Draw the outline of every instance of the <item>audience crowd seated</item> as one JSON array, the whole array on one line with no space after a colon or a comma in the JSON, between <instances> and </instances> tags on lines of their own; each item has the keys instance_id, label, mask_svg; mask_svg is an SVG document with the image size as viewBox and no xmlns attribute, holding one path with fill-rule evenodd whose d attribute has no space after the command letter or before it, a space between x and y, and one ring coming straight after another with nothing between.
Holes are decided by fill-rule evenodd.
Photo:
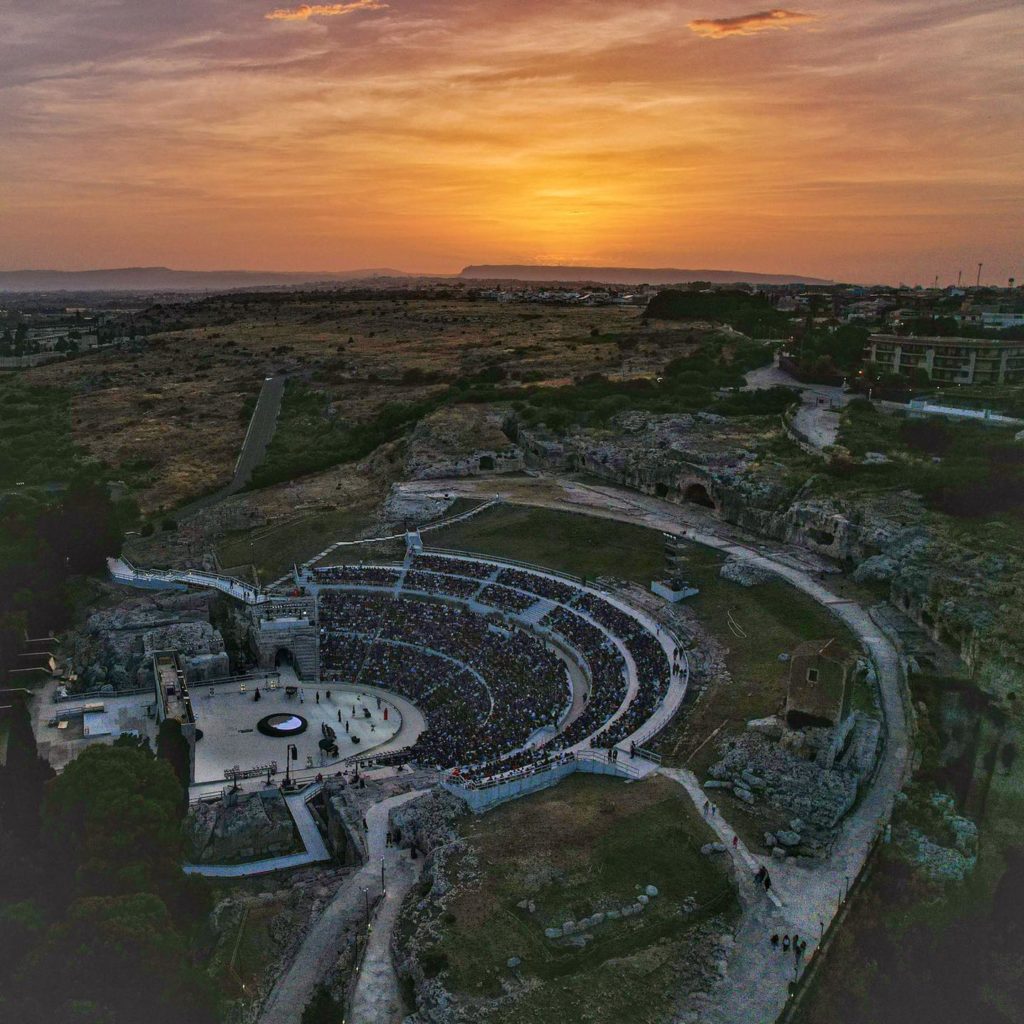
<instances>
[{"instance_id":1,"label":"audience crowd seated","mask_svg":"<svg viewBox=\"0 0 1024 1024\"><path fill-rule=\"evenodd\" d=\"M417 554L414 560L414 565L418 569L438 572L484 580L490 579L495 576L498 571L499 567L489 563L459 557L430 554Z\"/></svg>"},{"instance_id":2,"label":"audience crowd seated","mask_svg":"<svg viewBox=\"0 0 1024 1024\"><path fill-rule=\"evenodd\" d=\"M517 752L507 757L462 769L456 769L451 773L454 779L473 786L485 781L489 784L499 783L512 778L530 775L557 765L574 761L576 754L571 751L557 751L546 747Z\"/></svg>"},{"instance_id":3,"label":"audience crowd seated","mask_svg":"<svg viewBox=\"0 0 1024 1024\"><path fill-rule=\"evenodd\" d=\"M584 712L542 750L517 751L538 728L555 723L564 706L567 688L565 664L530 633L514 627L501 628L461 606L378 594L326 591L320 593L321 663L326 678L339 675L395 690L411 699L425 714L429 726L412 751L418 760L444 767L460 766L462 778L475 780L537 766L589 737L591 746L611 747L633 734L653 713L666 692L674 670L662 645L636 618L601 597L543 574L445 555L418 554L405 577L404 589L467 600L471 597L500 611L521 614L543 597L559 604L540 623L562 636L584 658L591 677L591 691ZM393 586L401 570L351 565L313 571L318 582ZM609 725L627 695L626 661L606 630L625 646L637 667L638 690L621 716Z\"/></svg>"},{"instance_id":4,"label":"audience crowd seated","mask_svg":"<svg viewBox=\"0 0 1024 1024\"><path fill-rule=\"evenodd\" d=\"M480 587L480 581L473 579L467 579L456 576L447 575L431 572L409 570L406 574L403 581L403 590L413 590L428 593L442 594L466 600L472 597Z\"/></svg>"},{"instance_id":5,"label":"audience crowd seated","mask_svg":"<svg viewBox=\"0 0 1024 1024\"><path fill-rule=\"evenodd\" d=\"M565 663L534 636L520 629L495 629L486 619L459 606L378 595L325 590L320 596L321 668L326 675L342 671L362 683L379 685L407 696L426 715L428 727L415 746L418 760L444 767L493 760L523 745L537 729L555 724L569 696ZM369 648L355 670L349 657L363 650L349 645L352 633Z\"/></svg>"},{"instance_id":6,"label":"audience crowd seated","mask_svg":"<svg viewBox=\"0 0 1024 1024\"><path fill-rule=\"evenodd\" d=\"M544 575L513 568L503 568L498 575L497 582L548 598L553 601L568 605L580 591L570 583L561 581Z\"/></svg>"},{"instance_id":7,"label":"audience crowd seated","mask_svg":"<svg viewBox=\"0 0 1024 1024\"><path fill-rule=\"evenodd\" d=\"M569 747L585 739L603 725L620 707L627 694L626 664L621 654L610 638L600 629L579 615L562 607L556 607L541 620L541 625L549 628L563 637L583 656L590 670L591 688L589 700L582 714L551 742L557 748Z\"/></svg>"},{"instance_id":8,"label":"audience crowd seated","mask_svg":"<svg viewBox=\"0 0 1024 1024\"><path fill-rule=\"evenodd\" d=\"M313 581L319 584L348 584L368 586L393 587L400 577L400 569L352 564L318 568L312 570Z\"/></svg>"},{"instance_id":9,"label":"audience crowd seated","mask_svg":"<svg viewBox=\"0 0 1024 1024\"><path fill-rule=\"evenodd\" d=\"M525 594L517 590L494 584L488 584L476 597L480 603L515 614L522 613L537 603L538 596L529 594Z\"/></svg>"}]
</instances>

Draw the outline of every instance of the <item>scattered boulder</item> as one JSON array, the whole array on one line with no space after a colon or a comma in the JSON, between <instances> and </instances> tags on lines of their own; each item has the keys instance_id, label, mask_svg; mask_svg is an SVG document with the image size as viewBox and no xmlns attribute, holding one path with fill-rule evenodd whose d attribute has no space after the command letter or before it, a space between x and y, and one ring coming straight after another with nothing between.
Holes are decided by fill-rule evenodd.
<instances>
[{"instance_id":1,"label":"scattered boulder","mask_svg":"<svg viewBox=\"0 0 1024 1024\"><path fill-rule=\"evenodd\" d=\"M749 731L761 734L771 739L776 740L780 739L784 731L784 723L776 716L772 716L764 718L752 720L747 723L746 728Z\"/></svg>"},{"instance_id":2,"label":"scattered boulder","mask_svg":"<svg viewBox=\"0 0 1024 1024\"><path fill-rule=\"evenodd\" d=\"M655 885L649 884L645 888L645 894L649 897L653 898L659 896L659 891Z\"/></svg>"},{"instance_id":3,"label":"scattered boulder","mask_svg":"<svg viewBox=\"0 0 1024 1024\"><path fill-rule=\"evenodd\" d=\"M726 849L725 845L719 842L713 842L702 845L700 852L703 856L708 856L726 853Z\"/></svg>"},{"instance_id":4,"label":"scattered boulder","mask_svg":"<svg viewBox=\"0 0 1024 1024\"><path fill-rule=\"evenodd\" d=\"M719 571L720 578L736 583L741 586L749 588L770 581L774 575L771 571L742 559L729 557Z\"/></svg>"},{"instance_id":5,"label":"scattered boulder","mask_svg":"<svg viewBox=\"0 0 1024 1024\"><path fill-rule=\"evenodd\" d=\"M517 968L521 965L522 961L520 957L516 956L511 956L507 961L507 966L509 969L513 969Z\"/></svg>"}]
</instances>

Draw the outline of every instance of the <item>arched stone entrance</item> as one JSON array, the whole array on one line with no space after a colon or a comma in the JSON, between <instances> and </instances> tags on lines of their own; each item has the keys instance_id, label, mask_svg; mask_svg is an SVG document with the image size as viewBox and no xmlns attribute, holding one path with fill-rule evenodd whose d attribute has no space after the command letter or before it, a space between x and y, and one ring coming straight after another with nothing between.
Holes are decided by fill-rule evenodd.
<instances>
[{"instance_id":1,"label":"arched stone entrance","mask_svg":"<svg viewBox=\"0 0 1024 1024\"><path fill-rule=\"evenodd\" d=\"M495 468L495 461L493 457L489 455L484 455L479 458L479 471L493 471Z\"/></svg>"},{"instance_id":2,"label":"arched stone entrance","mask_svg":"<svg viewBox=\"0 0 1024 1024\"><path fill-rule=\"evenodd\" d=\"M276 651L274 662L274 667L277 668L284 666L295 668L296 664L295 657L290 648L282 647Z\"/></svg>"},{"instance_id":3,"label":"arched stone entrance","mask_svg":"<svg viewBox=\"0 0 1024 1024\"><path fill-rule=\"evenodd\" d=\"M705 485L697 482L693 482L686 487L684 494L685 499L689 502L695 504L708 508L715 508L715 504L710 495Z\"/></svg>"}]
</instances>

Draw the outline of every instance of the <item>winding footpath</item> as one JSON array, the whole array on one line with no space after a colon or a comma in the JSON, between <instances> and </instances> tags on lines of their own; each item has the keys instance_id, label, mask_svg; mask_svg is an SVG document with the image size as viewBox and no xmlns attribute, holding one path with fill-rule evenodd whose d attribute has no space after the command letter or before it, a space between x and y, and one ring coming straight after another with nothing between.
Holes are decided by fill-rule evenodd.
<instances>
[{"instance_id":1,"label":"winding footpath","mask_svg":"<svg viewBox=\"0 0 1024 1024\"><path fill-rule=\"evenodd\" d=\"M373 902L381 893L381 865L383 861L387 888L371 930L362 972L355 991L354 1006L363 1006L363 1016L350 1015L350 1021L392 1021L391 1006L399 1013L398 981L390 961L389 944L391 928L405 894L416 879L422 859L411 863L408 851L385 844L390 810L430 791L422 789L399 794L373 805L366 813L368 858L363 867L343 882L335 896L311 927L290 966L278 980L265 1004L259 1020L260 1024L298 1024L316 985L329 976L337 961L346 924L359 917L367 899Z\"/></svg>"}]
</instances>

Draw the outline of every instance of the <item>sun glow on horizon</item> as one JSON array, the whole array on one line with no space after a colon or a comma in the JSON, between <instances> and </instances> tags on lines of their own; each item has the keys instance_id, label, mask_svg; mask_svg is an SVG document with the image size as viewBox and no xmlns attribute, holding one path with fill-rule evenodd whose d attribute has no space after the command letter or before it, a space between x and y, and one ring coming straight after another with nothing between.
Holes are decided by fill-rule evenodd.
<instances>
[{"instance_id":1,"label":"sun glow on horizon","mask_svg":"<svg viewBox=\"0 0 1024 1024\"><path fill-rule=\"evenodd\" d=\"M983 258L994 274L1018 276L1024 93L1015 89L1024 30L1012 0L985 0L965 6L867 0L855 6L824 0L811 8L727 10L673 0L507 4L494 0L462 5L440 0L368 0L283 6L141 0L114 14L79 0L70 0L61 21L44 12L6 16L13 28L0 45L3 217L5 266L140 265L340 269L371 265L450 273L471 262L527 262L538 253L573 254L573 262L782 270L850 280L925 280Z\"/></svg>"}]
</instances>

